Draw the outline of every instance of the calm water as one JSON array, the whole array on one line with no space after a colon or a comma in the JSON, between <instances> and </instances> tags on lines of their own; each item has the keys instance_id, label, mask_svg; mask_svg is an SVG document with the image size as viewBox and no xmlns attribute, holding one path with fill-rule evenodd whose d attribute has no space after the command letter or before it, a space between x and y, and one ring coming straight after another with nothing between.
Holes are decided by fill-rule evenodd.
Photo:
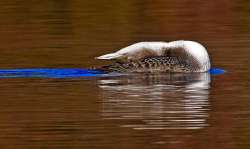
<instances>
[{"instance_id":1,"label":"calm water","mask_svg":"<svg viewBox=\"0 0 250 149\"><path fill-rule=\"evenodd\" d=\"M207 148L234 149L250 147L250 66L250 10L250 5L249 1L239 0L203 1L189 0L157 0L151 1L139 0L115 1L51 0L36 1L0 0L0 68L85 68L102 66L104 62L95 61L94 57L110 52L139 41L169 41L181 39L194 40L203 43L208 49L214 66L226 69L227 73L223 75L196 74L192 75L142 74L138 75L115 77L65 79L27 78L0 79L0 148L21 148L25 149L46 148L89 148L93 149L100 148L112 149L165 148Z\"/></svg>"}]
</instances>

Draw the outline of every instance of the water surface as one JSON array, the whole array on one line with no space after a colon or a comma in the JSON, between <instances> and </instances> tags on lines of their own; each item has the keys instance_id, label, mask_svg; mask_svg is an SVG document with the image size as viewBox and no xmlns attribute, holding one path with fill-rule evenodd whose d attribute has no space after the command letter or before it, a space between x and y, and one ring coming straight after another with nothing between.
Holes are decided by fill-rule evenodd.
<instances>
[{"instance_id":1,"label":"water surface","mask_svg":"<svg viewBox=\"0 0 250 149\"><path fill-rule=\"evenodd\" d=\"M250 35L249 2L241 0L202 1L190 0L179 1L173 0L144 1L140 0L114 1L97 1L63 0L59 1L51 0L37 1L1 0L0 5L0 56L0 69L27 68L88 68L100 66L107 63L102 61L96 61L94 57L110 52L139 41L169 41L182 39L199 41L207 47L212 60L213 66L225 69L227 73L220 75L199 74L191 75L145 74L140 75L91 78L0 78L0 144L2 148L93 148L121 149L134 148L219 148L223 149L234 148L249 148L250 142L250 80L249 57Z\"/></svg>"}]
</instances>

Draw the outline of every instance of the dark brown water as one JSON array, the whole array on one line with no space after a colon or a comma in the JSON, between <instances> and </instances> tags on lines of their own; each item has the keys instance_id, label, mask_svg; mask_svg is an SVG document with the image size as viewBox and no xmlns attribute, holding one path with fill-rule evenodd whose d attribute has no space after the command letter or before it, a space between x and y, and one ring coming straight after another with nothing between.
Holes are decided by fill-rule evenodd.
<instances>
[{"instance_id":1,"label":"dark brown water","mask_svg":"<svg viewBox=\"0 0 250 149\"><path fill-rule=\"evenodd\" d=\"M52 79L24 78L0 79L0 148L21 148L25 149L46 148L89 148L93 149L100 148L105 149L170 148L213 148L228 149L249 148L250 144L250 66L250 2L242 0L221 0L215 1L181 0L137 0L117 1L45 0L41 1L1 0L0 5L0 68L70 68L74 67L85 68L93 66L101 66L103 62L96 61L94 57L110 52L139 41L169 41L182 39L199 41L207 47L211 56L214 66L226 69L227 73L223 75L213 76L206 74L169 76L160 74L125 76L119 77L64 79Z\"/></svg>"}]
</instances>

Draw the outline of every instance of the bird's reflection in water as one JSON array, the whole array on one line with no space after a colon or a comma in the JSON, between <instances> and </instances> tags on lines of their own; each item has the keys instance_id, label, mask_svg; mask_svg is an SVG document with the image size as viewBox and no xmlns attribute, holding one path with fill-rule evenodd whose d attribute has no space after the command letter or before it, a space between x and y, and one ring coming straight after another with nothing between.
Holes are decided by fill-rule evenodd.
<instances>
[{"instance_id":1,"label":"bird's reflection in water","mask_svg":"<svg viewBox=\"0 0 250 149\"><path fill-rule=\"evenodd\" d=\"M197 73L193 74L137 74L113 78L103 78L97 82L102 91L101 96L103 104L102 114L104 119L118 119L125 120L121 126L124 127L130 127L134 129L201 129L207 125L207 121L209 106L208 95L209 97L210 78L210 74L206 73Z\"/></svg>"}]
</instances>

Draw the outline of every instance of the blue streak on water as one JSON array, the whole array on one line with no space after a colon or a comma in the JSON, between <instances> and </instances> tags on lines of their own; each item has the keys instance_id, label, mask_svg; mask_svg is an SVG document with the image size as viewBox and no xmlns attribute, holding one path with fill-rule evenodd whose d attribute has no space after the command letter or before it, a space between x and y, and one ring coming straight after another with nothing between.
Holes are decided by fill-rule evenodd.
<instances>
[{"instance_id":1,"label":"blue streak on water","mask_svg":"<svg viewBox=\"0 0 250 149\"><path fill-rule=\"evenodd\" d=\"M106 74L104 71L100 70L90 69L72 68L33 68L29 69L0 69L0 78L68 78L87 77L95 77L102 76Z\"/></svg>"},{"instance_id":2,"label":"blue streak on water","mask_svg":"<svg viewBox=\"0 0 250 149\"><path fill-rule=\"evenodd\" d=\"M70 78L89 77L96 77L109 76L113 76L113 73L112 75L105 72L101 70L96 69L92 69L74 68L32 68L30 69L0 69L0 78ZM209 73L213 75L217 75L225 73L225 70L218 68L211 68L209 71Z\"/></svg>"},{"instance_id":3,"label":"blue streak on water","mask_svg":"<svg viewBox=\"0 0 250 149\"><path fill-rule=\"evenodd\" d=\"M218 68L211 68L209 71L209 73L213 75L217 75L224 74L226 71L222 69Z\"/></svg>"}]
</instances>

